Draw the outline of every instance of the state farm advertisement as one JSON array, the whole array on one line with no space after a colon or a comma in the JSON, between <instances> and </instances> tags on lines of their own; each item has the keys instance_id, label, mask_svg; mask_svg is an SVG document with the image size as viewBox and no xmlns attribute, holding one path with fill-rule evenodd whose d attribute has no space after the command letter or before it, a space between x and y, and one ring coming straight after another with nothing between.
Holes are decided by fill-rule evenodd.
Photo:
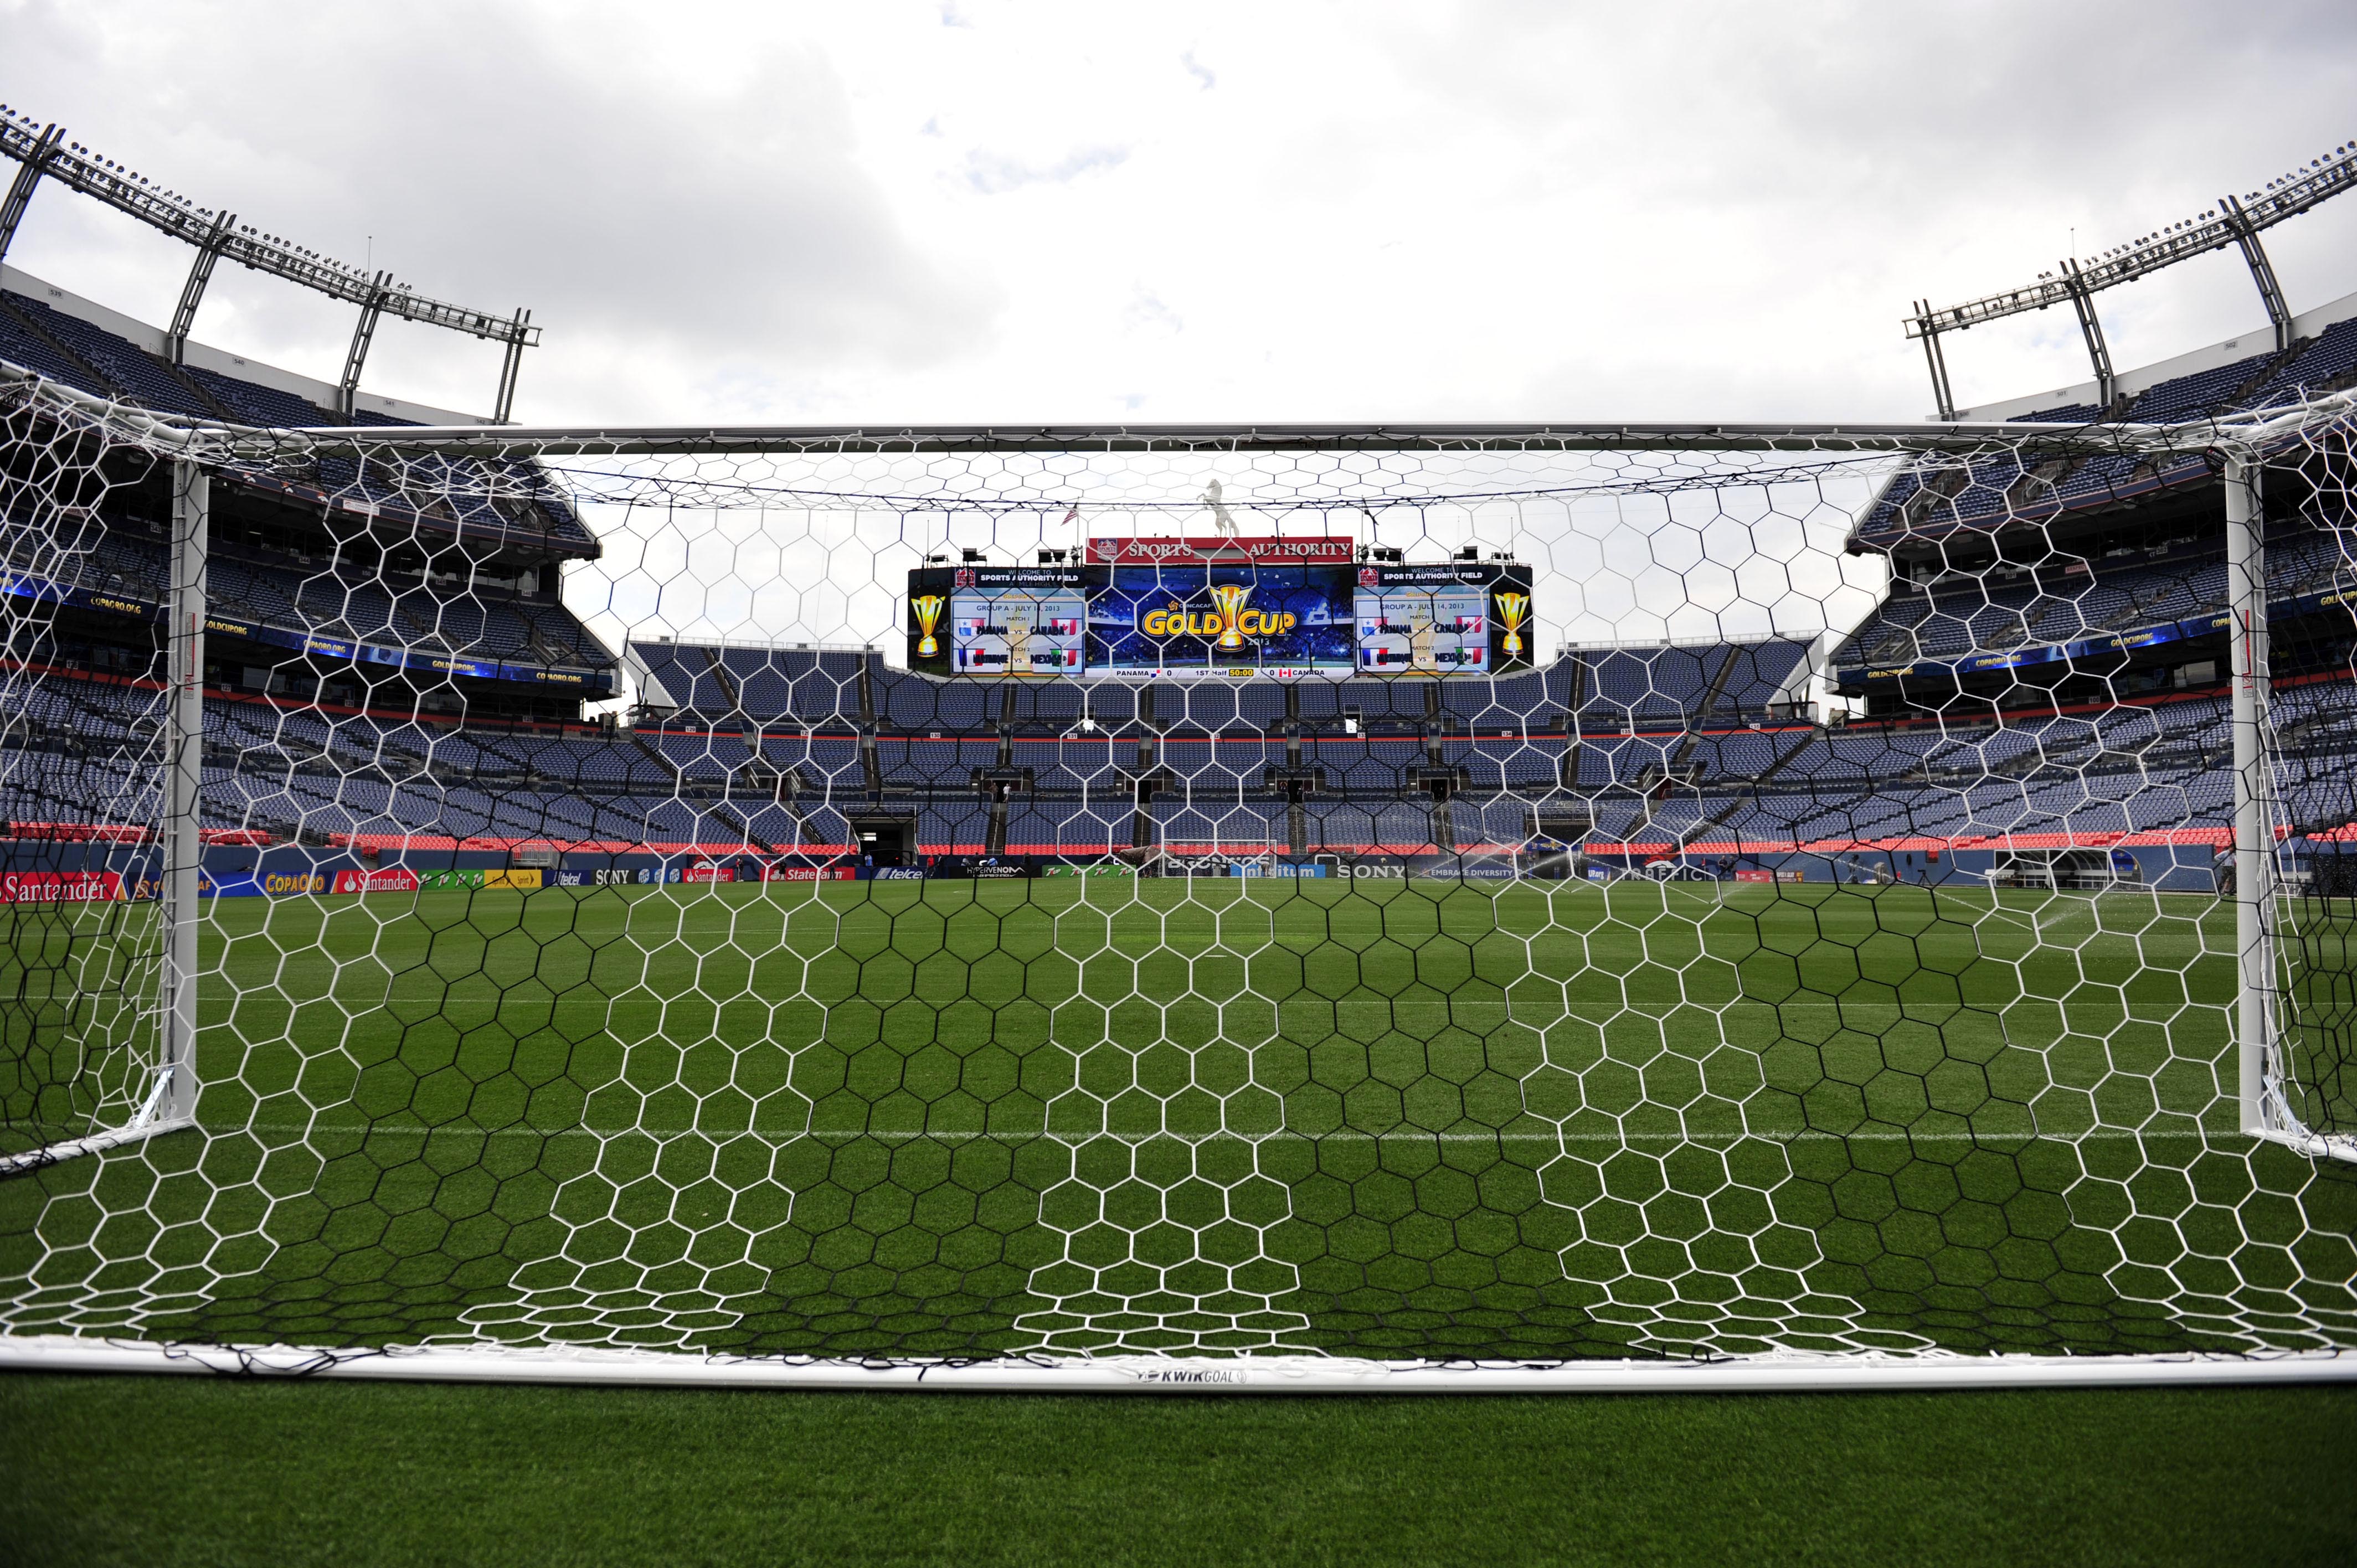
<instances>
[{"instance_id":1,"label":"state farm advertisement","mask_svg":"<svg viewBox=\"0 0 2357 1568\"><path fill-rule=\"evenodd\" d=\"M15 872L0 874L0 905L38 904L117 900L124 897L122 878L119 873L111 872Z\"/></svg>"},{"instance_id":2,"label":"state farm advertisement","mask_svg":"<svg viewBox=\"0 0 2357 1568\"><path fill-rule=\"evenodd\" d=\"M403 867L391 867L378 870L343 869L335 874L331 891L338 895L385 892L416 892L421 882L416 873Z\"/></svg>"},{"instance_id":3,"label":"state farm advertisement","mask_svg":"<svg viewBox=\"0 0 2357 1568\"><path fill-rule=\"evenodd\" d=\"M856 869L850 866L820 866L771 865L764 868L762 879L766 881L789 882L812 882L856 879Z\"/></svg>"}]
</instances>

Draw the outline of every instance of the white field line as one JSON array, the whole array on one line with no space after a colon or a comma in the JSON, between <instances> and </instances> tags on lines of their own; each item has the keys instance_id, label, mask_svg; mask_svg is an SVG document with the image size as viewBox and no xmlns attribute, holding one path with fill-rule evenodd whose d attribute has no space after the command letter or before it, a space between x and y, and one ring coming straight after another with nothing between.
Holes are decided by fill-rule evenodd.
<instances>
[{"instance_id":1,"label":"white field line","mask_svg":"<svg viewBox=\"0 0 2357 1568\"><path fill-rule=\"evenodd\" d=\"M1198 1146L1218 1143L1331 1143L1583 1145L1876 1142L1988 1144L2194 1140L2222 1142L2244 1138L2238 1129L2172 1128L2142 1132L2123 1128L2099 1128L2078 1133L1867 1132L1840 1133L1818 1131L1735 1133L1548 1133L1505 1131L1494 1133L1336 1132L1089 1133L1024 1131L814 1130L786 1133L739 1130L718 1132L694 1128L537 1129L426 1128L411 1124L378 1124L271 1122L203 1127L208 1136L420 1136L463 1138L565 1138L730 1141L750 1140L781 1146L796 1143L892 1143L1054 1142L1074 1146L1106 1141L1139 1145L1168 1142Z\"/></svg>"},{"instance_id":2,"label":"white field line","mask_svg":"<svg viewBox=\"0 0 2357 1568\"><path fill-rule=\"evenodd\" d=\"M2232 1004L2225 1002L2120 1002L2101 995L2067 1001L2026 997L1997 1004L1815 1001L1781 1002L1747 998L1711 1002L1580 1003L1550 1010L1544 1017L1608 1020L1624 1015L1721 1015L1746 1009L1779 1014L1895 1016L1904 1021L1933 1022L1967 1015L1996 1021L2016 1010L2103 1009L2164 1021L2187 1015L2223 1021ZM751 1000L772 1005L810 1000L806 993L765 993L748 988L718 995L697 992L666 994L633 989L619 994L516 997L504 986L494 997L450 996L450 986L381 992L355 985L361 995L319 993L282 1000L288 1008L382 1006L403 1003L426 1003L469 1013L513 1007L536 1011L557 1008L679 1007L700 1000L716 1004ZM1077 1006L1104 1008L1141 1000L1157 1008L1189 1004L1223 1007L1308 1005L1293 998L1313 994L1306 984L1300 992L1282 997L1199 993L1155 995L1138 990L1113 998L1076 993L1061 1002L1037 1004L1045 1009ZM1513 1011L1515 1004L1485 997L1469 1001L1437 995L1391 1001L1378 996L1336 1001L1316 999L1315 1005L1339 1012L1390 1011L1446 1013L1473 1007ZM922 1000L913 991L905 997L853 996L810 1004L821 1010ZM268 987L233 992L238 1003L272 1000ZM1534 983L1520 981L1470 983L1501 988ZM201 1027L230 1027L230 1019L210 1019ZM972 1000L962 994L941 1003L945 1007ZM1418 982L1420 990L1438 991L1437 986ZM514 986L543 984L529 979Z\"/></svg>"}]
</instances>

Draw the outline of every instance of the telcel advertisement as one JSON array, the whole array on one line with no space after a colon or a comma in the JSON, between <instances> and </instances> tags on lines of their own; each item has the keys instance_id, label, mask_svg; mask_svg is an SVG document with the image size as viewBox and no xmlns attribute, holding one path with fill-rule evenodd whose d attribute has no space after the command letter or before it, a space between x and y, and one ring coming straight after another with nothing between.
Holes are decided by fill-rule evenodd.
<instances>
[{"instance_id":1,"label":"telcel advertisement","mask_svg":"<svg viewBox=\"0 0 2357 1568\"><path fill-rule=\"evenodd\" d=\"M1505 562L1408 565L1361 564L1348 537L1283 540L1134 538L1092 540L1081 566L922 568L909 575L907 659L912 671L942 676L1201 679L1483 675L1531 668L1531 570Z\"/></svg>"}]
</instances>

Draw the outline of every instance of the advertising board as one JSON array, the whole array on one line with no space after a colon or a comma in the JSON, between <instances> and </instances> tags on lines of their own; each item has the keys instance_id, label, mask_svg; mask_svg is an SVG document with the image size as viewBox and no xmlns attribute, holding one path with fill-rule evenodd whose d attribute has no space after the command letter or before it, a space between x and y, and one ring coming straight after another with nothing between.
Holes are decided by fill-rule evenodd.
<instances>
[{"instance_id":1,"label":"advertising board","mask_svg":"<svg viewBox=\"0 0 2357 1568\"><path fill-rule=\"evenodd\" d=\"M404 867L398 866L369 871L348 868L335 872L331 890L334 894L342 895L383 892L416 892L422 884L417 874Z\"/></svg>"},{"instance_id":2,"label":"advertising board","mask_svg":"<svg viewBox=\"0 0 2357 1568\"><path fill-rule=\"evenodd\" d=\"M1090 564L1200 565L1214 560L1244 562L1255 564L1350 565L1356 556L1356 543L1349 534L1301 537L1221 535L1200 536L1129 535L1092 537L1087 542L1086 560Z\"/></svg>"},{"instance_id":3,"label":"advertising board","mask_svg":"<svg viewBox=\"0 0 2357 1568\"><path fill-rule=\"evenodd\" d=\"M447 869L430 870L418 875L418 888L426 891L500 889L536 890L544 886L544 873L539 868L495 868L483 869Z\"/></svg>"},{"instance_id":4,"label":"advertising board","mask_svg":"<svg viewBox=\"0 0 2357 1568\"><path fill-rule=\"evenodd\" d=\"M12 872L0 874L0 905L44 904L113 901L124 897L122 876L117 872Z\"/></svg>"},{"instance_id":5,"label":"advertising board","mask_svg":"<svg viewBox=\"0 0 2357 1568\"><path fill-rule=\"evenodd\" d=\"M1445 863L1421 868L1415 874L1419 879L1462 881L1513 881L1519 878L1520 873L1512 864L1495 862L1468 864Z\"/></svg>"}]
</instances>

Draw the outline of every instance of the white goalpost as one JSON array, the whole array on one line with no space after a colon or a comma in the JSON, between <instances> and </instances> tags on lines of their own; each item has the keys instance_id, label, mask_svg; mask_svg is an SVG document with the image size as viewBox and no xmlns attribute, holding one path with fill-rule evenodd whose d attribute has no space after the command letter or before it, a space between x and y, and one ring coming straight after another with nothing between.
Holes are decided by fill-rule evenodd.
<instances>
[{"instance_id":1,"label":"white goalpost","mask_svg":"<svg viewBox=\"0 0 2357 1568\"><path fill-rule=\"evenodd\" d=\"M2346 394L2195 425L2061 424L765 429L254 428L169 422L0 366L0 798L7 804L0 984L0 1366L692 1385L1218 1391L1735 1390L2250 1382L2357 1378L2357 1246L2344 1218L2357 1143L2357 463ZM2030 855L2045 885L2000 886Z\"/></svg>"}]
</instances>

